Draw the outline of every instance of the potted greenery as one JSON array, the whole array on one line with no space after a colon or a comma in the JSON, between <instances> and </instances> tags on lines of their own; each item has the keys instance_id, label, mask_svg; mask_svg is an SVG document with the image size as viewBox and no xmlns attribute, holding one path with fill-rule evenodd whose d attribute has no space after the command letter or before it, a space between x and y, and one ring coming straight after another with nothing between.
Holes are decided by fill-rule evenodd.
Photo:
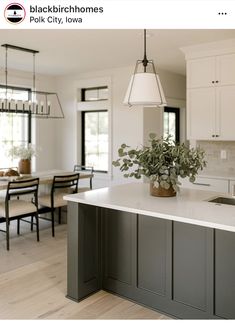
<instances>
[{"instance_id":1,"label":"potted greenery","mask_svg":"<svg viewBox=\"0 0 235 324\"><path fill-rule=\"evenodd\" d=\"M13 146L9 151L9 155L15 158L20 158L19 163L19 173L22 174L31 174L31 159L36 153L35 149L33 148L31 144L29 144L26 148L24 145L18 146Z\"/></svg>"},{"instance_id":2,"label":"potted greenery","mask_svg":"<svg viewBox=\"0 0 235 324\"><path fill-rule=\"evenodd\" d=\"M139 149L132 149L125 144L122 144L118 151L119 158L111 164L116 167L119 167L122 172L125 172L123 177L134 177L139 180L143 175L150 179L150 191L151 195L168 197L171 196L175 196L177 191L179 191L179 184L180 186L179 175L183 178L188 177L191 182L194 182L198 171L203 169L206 165L205 156L205 152L199 148L189 148L184 144L175 143L169 135L166 139L157 139L155 134L150 134L149 137L150 146L144 146Z\"/></svg>"}]
</instances>

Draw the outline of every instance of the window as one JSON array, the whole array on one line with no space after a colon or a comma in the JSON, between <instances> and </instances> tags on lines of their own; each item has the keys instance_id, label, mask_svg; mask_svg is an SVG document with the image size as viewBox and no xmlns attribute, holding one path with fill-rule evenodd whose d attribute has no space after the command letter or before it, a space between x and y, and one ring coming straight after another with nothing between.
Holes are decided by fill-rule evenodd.
<instances>
[{"instance_id":1,"label":"window","mask_svg":"<svg viewBox=\"0 0 235 324\"><path fill-rule=\"evenodd\" d=\"M168 136L169 135L171 135L172 140L178 142L180 141L180 133L179 128L180 126L179 121L180 113L179 108L167 107L165 107L164 110L164 138Z\"/></svg>"},{"instance_id":2,"label":"window","mask_svg":"<svg viewBox=\"0 0 235 324\"><path fill-rule=\"evenodd\" d=\"M27 112L17 113L5 111L1 111L2 105L0 108L0 165L1 168L6 168L13 167L18 165L18 158L14 159L13 157L8 155L8 153L11 147L14 146L26 145L31 142L31 114ZM30 94L29 89L14 87L9 87L7 93L8 91L8 99L19 100L29 100L29 96ZM5 99L6 97L6 91L4 86L0 86L0 100Z\"/></svg>"},{"instance_id":3,"label":"window","mask_svg":"<svg viewBox=\"0 0 235 324\"><path fill-rule=\"evenodd\" d=\"M101 110L99 111L83 111L82 114L82 164L88 166L93 166L95 171L106 172L108 171L108 110Z\"/></svg>"},{"instance_id":4,"label":"window","mask_svg":"<svg viewBox=\"0 0 235 324\"><path fill-rule=\"evenodd\" d=\"M81 89L81 101L97 101L108 100L108 87L106 86L102 87L91 88Z\"/></svg>"},{"instance_id":5,"label":"window","mask_svg":"<svg viewBox=\"0 0 235 324\"><path fill-rule=\"evenodd\" d=\"M7 99L16 100L21 100L26 101L30 99L29 97L30 95L30 89L21 88L17 87L8 87L7 90ZM0 85L0 99L2 100L6 99L6 87L2 85Z\"/></svg>"}]
</instances>

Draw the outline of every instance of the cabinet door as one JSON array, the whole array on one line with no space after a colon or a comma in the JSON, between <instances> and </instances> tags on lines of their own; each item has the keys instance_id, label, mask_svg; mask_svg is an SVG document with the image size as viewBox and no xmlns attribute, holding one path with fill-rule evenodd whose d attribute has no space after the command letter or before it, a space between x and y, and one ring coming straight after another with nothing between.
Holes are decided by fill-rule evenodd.
<instances>
[{"instance_id":1,"label":"cabinet door","mask_svg":"<svg viewBox=\"0 0 235 324\"><path fill-rule=\"evenodd\" d=\"M218 87L216 90L216 105L217 109L216 118L216 134L220 136L216 138L219 140L235 140L235 130L234 132L235 123L234 119L235 113L235 84L234 86Z\"/></svg>"},{"instance_id":2,"label":"cabinet door","mask_svg":"<svg viewBox=\"0 0 235 324\"><path fill-rule=\"evenodd\" d=\"M215 88L200 88L198 89L192 89L188 90L187 97L188 101L187 110L187 139L202 139L206 140L206 139L210 140L214 138L215 132Z\"/></svg>"},{"instance_id":3,"label":"cabinet door","mask_svg":"<svg viewBox=\"0 0 235 324\"><path fill-rule=\"evenodd\" d=\"M212 267L212 245L209 244L212 231L204 227L188 224L173 222L173 245L172 243L173 250L173 300L179 303L193 307L205 312L211 311L212 301L209 297L212 284L210 274Z\"/></svg>"},{"instance_id":4,"label":"cabinet door","mask_svg":"<svg viewBox=\"0 0 235 324\"><path fill-rule=\"evenodd\" d=\"M153 217L148 217L140 215L138 217L138 241L137 262L138 282L137 284L139 289L148 291L157 294L164 296L166 295L167 277L167 273L166 269L167 265L167 225L171 222Z\"/></svg>"},{"instance_id":5,"label":"cabinet door","mask_svg":"<svg viewBox=\"0 0 235 324\"><path fill-rule=\"evenodd\" d=\"M107 209L103 209L103 262L104 276L103 281L104 287L112 290L113 285L116 286L120 285L122 287L120 289L128 290L129 289L124 287L131 287L132 281L132 250L133 246L132 237L132 226L133 218L135 218L135 214L115 210Z\"/></svg>"},{"instance_id":6,"label":"cabinet door","mask_svg":"<svg viewBox=\"0 0 235 324\"><path fill-rule=\"evenodd\" d=\"M216 58L214 57L208 57L210 58L206 58L191 60L187 62L187 88L206 87L211 87L215 85L215 83L211 82L216 80Z\"/></svg>"},{"instance_id":7,"label":"cabinet door","mask_svg":"<svg viewBox=\"0 0 235 324\"><path fill-rule=\"evenodd\" d=\"M215 315L225 318L234 319L235 317L235 259L235 233L226 231L216 230L215 233L215 291Z\"/></svg>"},{"instance_id":8,"label":"cabinet door","mask_svg":"<svg viewBox=\"0 0 235 324\"><path fill-rule=\"evenodd\" d=\"M219 81L218 85L235 85L235 54L227 54L229 55L224 55L217 57L217 80Z\"/></svg>"}]
</instances>

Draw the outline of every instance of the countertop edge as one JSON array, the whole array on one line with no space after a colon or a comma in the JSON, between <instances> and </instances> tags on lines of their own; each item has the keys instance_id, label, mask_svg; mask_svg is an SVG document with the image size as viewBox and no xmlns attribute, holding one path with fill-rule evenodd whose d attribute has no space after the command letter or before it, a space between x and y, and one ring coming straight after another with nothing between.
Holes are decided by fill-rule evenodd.
<instances>
[{"instance_id":1,"label":"countertop edge","mask_svg":"<svg viewBox=\"0 0 235 324\"><path fill-rule=\"evenodd\" d=\"M141 209L137 209L124 206L123 207L118 205L113 204L109 204L90 202L85 201L84 198L77 198L79 197L73 198L72 196L74 195L65 195L67 196L63 196L64 200L75 203L80 203L82 204L94 206L102 208L115 209L115 210L124 211L136 214L153 217L169 220L184 223L201 226L215 229L228 231L233 232L235 232L235 226L223 224L213 223L206 221L198 220L187 217L182 217L168 214L164 214L159 212L153 212Z\"/></svg>"}]
</instances>

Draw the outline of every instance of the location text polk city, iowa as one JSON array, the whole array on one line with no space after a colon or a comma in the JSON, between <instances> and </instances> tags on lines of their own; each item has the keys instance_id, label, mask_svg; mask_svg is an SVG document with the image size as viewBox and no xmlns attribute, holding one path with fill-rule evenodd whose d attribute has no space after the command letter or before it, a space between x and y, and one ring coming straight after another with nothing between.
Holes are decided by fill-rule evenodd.
<instances>
[{"instance_id":1,"label":"location text polk city, iowa","mask_svg":"<svg viewBox=\"0 0 235 324\"><path fill-rule=\"evenodd\" d=\"M82 18L76 17L67 17L67 15L64 19L63 17L51 16L46 17L42 16L30 16L30 23L42 24L46 23L53 24L61 25L65 23L83 23Z\"/></svg>"}]
</instances>

